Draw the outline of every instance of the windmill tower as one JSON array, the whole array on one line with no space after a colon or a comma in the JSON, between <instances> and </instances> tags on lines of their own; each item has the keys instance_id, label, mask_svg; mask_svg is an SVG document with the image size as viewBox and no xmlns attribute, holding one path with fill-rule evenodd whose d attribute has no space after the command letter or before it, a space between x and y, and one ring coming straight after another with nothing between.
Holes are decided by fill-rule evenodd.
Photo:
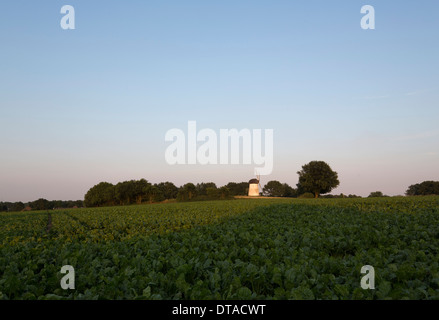
<instances>
[{"instance_id":1,"label":"windmill tower","mask_svg":"<svg viewBox=\"0 0 439 320\"><path fill-rule=\"evenodd\" d=\"M249 182L249 189L248 196L259 196L260 177L258 174L256 179L251 179Z\"/></svg>"}]
</instances>

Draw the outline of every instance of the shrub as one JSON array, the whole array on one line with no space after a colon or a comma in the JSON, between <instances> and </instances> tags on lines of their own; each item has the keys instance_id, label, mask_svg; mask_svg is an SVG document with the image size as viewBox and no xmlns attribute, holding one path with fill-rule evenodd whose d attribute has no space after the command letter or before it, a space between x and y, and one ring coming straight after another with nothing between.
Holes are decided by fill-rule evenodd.
<instances>
[{"instance_id":1,"label":"shrub","mask_svg":"<svg viewBox=\"0 0 439 320\"><path fill-rule=\"evenodd\" d=\"M302 194L298 197L301 198L315 198L315 195L309 192L306 192Z\"/></svg>"}]
</instances>

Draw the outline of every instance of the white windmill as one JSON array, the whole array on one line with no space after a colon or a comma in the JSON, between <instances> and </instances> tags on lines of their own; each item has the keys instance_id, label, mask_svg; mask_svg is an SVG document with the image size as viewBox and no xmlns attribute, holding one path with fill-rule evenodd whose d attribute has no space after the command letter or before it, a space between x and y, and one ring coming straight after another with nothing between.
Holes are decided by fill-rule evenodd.
<instances>
[{"instance_id":1,"label":"white windmill","mask_svg":"<svg viewBox=\"0 0 439 320\"><path fill-rule=\"evenodd\" d=\"M259 196L260 179L260 175L258 173L256 179L251 179L249 182L249 187L248 196Z\"/></svg>"}]
</instances>

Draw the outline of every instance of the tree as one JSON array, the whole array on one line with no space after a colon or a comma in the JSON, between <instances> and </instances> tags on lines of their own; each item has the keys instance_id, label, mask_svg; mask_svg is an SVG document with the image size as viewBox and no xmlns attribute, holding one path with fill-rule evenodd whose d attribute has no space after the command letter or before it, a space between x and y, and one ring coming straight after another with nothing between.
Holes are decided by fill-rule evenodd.
<instances>
[{"instance_id":1,"label":"tree","mask_svg":"<svg viewBox=\"0 0 439 320\"><path fill-rule=\"evenodd\" d=\"M266 184L265 185L263 189L263 194L267 196L278 197L297 197L297 190L293 188L286 183L283 183L283 184L276 180L271 180L273 181L270 181Z\"/></svg>"},{"instance_id":2,"label":"tree","mask_svg":"<svg viewBox=\"0 0 439 320\"><path fill-rule=\"evenodd\" d=\"M177 197L177 201L188 201L188 195L186 191L185 191L183 187L180 187L178 190Z\"/></svg>"},{"instance_id":3,"label":"tree","mask_svg":"<svg viewBox=\"0 0 439 320\"><path fill-rule=\"evenodd\" d=\"M167 199L177 199L178 189L173 183L169 182L162 182L158 184L157 183L157 188L159 188L162 193L164 198Z\"/></svg>"},{"instance_id":4,"label":"tree","mask_svg":"<svg viewBox=\"0 0 439 320\"><path fill-rule=\"evenodd\" d=\"M223 186L218 189L219 191L219 195L221 199L225 199L229 198L230 192L230 190L226 187L228 186Z\"/></svg>"},{"instance_id":5,"label":"tree","mask_svg":"<svg viewBox=\"0 0 439 320\"><path fill-rule=\"evenodd\" d=\"M31 203L31 205L30 205L33 210L45 210L52 209L51 206L51 202L46 199L41 198Z\"/></svg>"},{"instance_id":6,"label":"tree","mask_svg":"<svg viewBox=\"0 0 439 320\"><path fill-rule=\"evenodd\" d=\"M439 195L439 181L425 181L423 182L418 184L412 185L407 189L406 194L407 196L424 195Z\"/></svg>"},{"instance_id":7,"label":"tree","mask_svg":"<svg viewBox=\"0 0 439 320\"><path fill-rule=\"evenodd\" d=\"M211 182L205 183L204 182L196 185L196 189L197 195L202 195L206 196L207 194L207 190L208 188L212 188L217 189L217 187L215 183Z\"/></svg>"},{"instance_id":8,"label":"tree","mask_svg":"<svg viewBox=\"0 0 439 320\"><path fill-rule=\"evenodd\" d=\"M25 207L24 203L22 202L15 202L11 207L10 211L22 211Z\"/></svg>"},{"instance_id":9,"label":"tree","mask_svg":"<svg viewBox=\"0 0 439 320\"><path fill-rule=\"evenodd\" d=\"M248 195L248 190L249 186L248 182L242 182L238 183L232 182L230 182L225 186L229 189L231 197L232 196L244 196Z\"/></svg>"},{"instance_id":10,"label":"tree","mask_svg":"<svg viewBox=\"0 0 439 320\"><path fill-rule=\"evenodd\" d=\"M371 192L369 196L368 196L369 198L376 197L385 197L385 195L380 191L374 191L376 192Z\"/></svg>"},{"instance_id":11,"label":"tree","mask_svg":"<svg viewBox=\"0 0 439 320\"><path fill-rule=\"evenodd\" d=\"M135 185L134 180L130 180L132 181L126 181L117 183L115 187L115 196L120 205L129 205L134 198L135 201Z\"/></svg>"},{"instance_id":12,"label":"tree","mask_svg":"<svg viewBox=\"0 0 439 320\"><path fill-rule=\"evenodd\" d=\"M142 180L134 181L133 184L133 195L131 196L134 196L136 200L136 204L141 204L144 197L147 196L149 188L150 188L151 184L145 179L140 179Z\"/></svg>"},{"instance_id":13,"label":"tree","mask_svg":"<svg viewBox=\"0 0 439 320\"><path fill-rule=\"evenodd\" d=\"M218 199L220 197L220 193L218 188L214 187L208 187L206 190L206 195L208 199Z\"/></svg>"},{"instance_id":14,"label":"tree","mask_svg":"<svg viewBox=\"0 0 439 320\"><path fill-rule=\"evenodd\" d=\"M293 188L286 183L284 183L283 186L284 189L282 197L297 197L297 190Z\"/></svg>"},{"instance_id":15,"label":"tree","mask_svg":"<svg viewBox=\"0 0 439 320\"><path fill-rule=\"evenodd\" d=\"M272 180L272 181L267 182L263 188L263 194L267 196L276 197L280 197L284 195L285 188L283 184L276 180Z\"/></svg>"},{"instance_id":16,"label":"tree","mask_svg":"<svg viewBox=\"0 0 439 320\"><path fill-rule=\"evenodd\" d=\"M196 190L196 186L192 183L188 183L178 189L177 200L180 201L188 201L193 200L196 196L197 195Z\"/></svg>"},{"instance_id":17,"label":"tree","mask_svg":"<svg viewBox=\"0 0 439 320\"><path fill-rule=\"evenodd\" d=\"M92 207L108 205L114 205L115 199L115 187L113 184L106 182L101 182L90 189L88 191L84 197L84 205L88 207Z\"/></svg>"},{"instance_id":18,"label":"tree","mask_svg":"<svg viewBox=\"0 0 439 320\"><path fill-rule=\"evenodd\" d=\"M0 212L6 212L8 211L8 207L7 204L6 204L2 202L0 202Z\"/></svg>"},{"instance_id":19,"label":"tree","mask_svg":"<svg viewBox=\"0 0 439 320\"><path fill-rule=\"evenodd\" d=\"M297 185L298 189L305 192L309 192L314 194L315 198L318 198L320 194L328 193L339 185L338 175L337 172L333 171L327 163L323 161L312 161L307 164L302 166L302 170L297 172L299 176L299 181Z\"/></svg>"},{"instance_id":20,"label":"tree","mask_svg":"<svg viewBox=\"0 0 439 320\"><path fill-rule=\"evenodd\" d=\"M161 190L155 185L149 185L147 188L147 196L149 200L150 203L157 202L164 200L164 196Z\"/></svg>"},{"instance_id":21,"label":"tree","mask_svg":"<svg viewBox=\"0 0 439 320\"><path fill-rule=\"evenodd\" d=\"M183 188L187 195L188 200L192 200L197 194L196 186L192 183L188 183L184 185Z\"/></svg>"}]
</instances>

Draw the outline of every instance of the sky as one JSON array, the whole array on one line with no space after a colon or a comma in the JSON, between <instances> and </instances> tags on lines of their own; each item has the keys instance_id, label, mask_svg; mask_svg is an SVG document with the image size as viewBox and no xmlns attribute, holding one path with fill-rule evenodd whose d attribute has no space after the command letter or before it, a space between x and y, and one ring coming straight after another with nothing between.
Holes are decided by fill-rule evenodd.
<instances>
[{"instance_id":1,"label":"sky","mask_svg":"<svg viewBox=\"0 0 439 320\"><path fill-rule=\"evenodd\" d=\"M439 3L435 1L371 1L367 0L301 1L264 0L179 1L31 1L1 1L0 11L0 201L67 200L82 199L89 188L102 181L113 182L144 178L153 183L170 181L179 186L187 182L215 182L219 187L231 181L247 181L254 177L254 164L218 165L169 165L165 160L165 152L171 143L164 140L166 132L175 127L187 133L188 121L196 121L197 129L209 128L219 133L220 129L274 129L273 172L260 178L262 186L270 180L278 180L295 187L301 166L313 160L325 161L339 174L340 186L331 192L366 196L375 190L390 195L402 195L410 185L427 180L439 180ZM364 30L360 26L362 5L372 5L375 10L375 30ZM75 8L75 30L61 29L61 7L68 4Z\"/></svg>"}]
</instances>

